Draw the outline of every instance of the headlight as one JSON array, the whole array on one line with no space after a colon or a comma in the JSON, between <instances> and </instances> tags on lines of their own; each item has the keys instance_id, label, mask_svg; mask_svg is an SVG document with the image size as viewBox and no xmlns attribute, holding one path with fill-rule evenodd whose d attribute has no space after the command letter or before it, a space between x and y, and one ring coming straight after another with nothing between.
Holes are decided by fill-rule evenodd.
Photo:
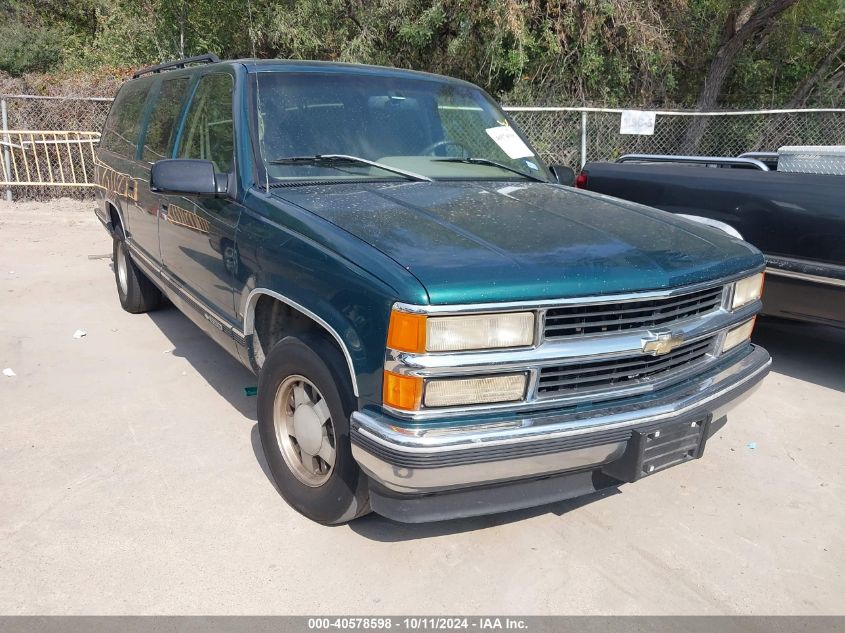
<instances>
[{"instance_id":1,"label":"headlight","mask_svg":"<svg viewBox=\"0 0 845 633\"><path fill-rule=\"evenodd\" d=\"M395 350L418 353L479 350L530 346L534 341L535 313L528 312L438 317L407 313L394 310L391 315L388 333L387 346Z\"/></svg>"},{"instance_id":2,"label":"headlight","mask_svg":"<svg viewBox=\"0 0 845 633\"><path fill-rule=\"evenodd\" d=\"M732 310L736 309L761 298L763 287L764 275L762 272L735 282L734 287L733 298L731 306Z\"/></svg>"},{"instance_id":3,"label":"headlight","mask_svg":"<svg viewBox=\"0 0 845 633\"><path fill-rule=\"evenodd\" d=\"M729 330L723 342L722 349L723 353L741 344L750 339L755 323L755 317Z\"/></svg>"},{"instance_id":4,"label":"headlight","mask_svg":"<svg viewBox=\"0 0 845 633\"><path fill-rule=\"evenodd\" d=\"M439 407L461 405L517 401L524 397L526 382L526 374L514 374L463 379L431 380L426 383L424 401L425 407Z\"/></svg>"},{"instance_id":5,"label":"headlight","mask_svg":"<svg viewBox=\"0 0 845 633\"><path fill-rule=\"evenodd\" d=\"M532 311L522 313L513 313L442 317L430 317L427 322L427 351L435 352L472 350L528 346L533 343L535 317Z\"/></svg>"}]
</instances>

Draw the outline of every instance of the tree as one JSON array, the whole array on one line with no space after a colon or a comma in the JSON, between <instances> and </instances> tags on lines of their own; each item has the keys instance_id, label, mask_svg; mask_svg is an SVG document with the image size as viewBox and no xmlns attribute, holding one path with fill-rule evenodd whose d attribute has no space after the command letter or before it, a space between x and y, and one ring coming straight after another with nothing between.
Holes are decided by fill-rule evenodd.
<instances>
[{"instance_id":1,"label":"tree","mask_svg":"<svg viewBox=\"0 0 845 633\"><path fill-rule=\"evenodd\" d=\"M38 72L51 69L122 76L126 70L178 57L213 52L222 58L255 57L309 58L389 65L446 74L476 82L500 99L515 105L686 106L713 107L717 102L745 107L781 105L797 98L800 103L842 104L842 52L837 53L845 35L845 3L841 0L559 0L181 0L0 0L0 68L13 68L15 73Z\"/></svg>"},{"instance_id":2,"label":"tree","mask_svg":"<svg viewBox=\"0 0 845 633\"><path fill-rule=\"evenodd\" d=\"M711 110L715 107L725 82L734 65L735 60L747 42L752 38L761 36L774 27L776 18L795 4L799 0L770 0L764 3L759 0L751 0L739 9L730 13L726 22L721 42L706 74L696 105L697 109L703 111ZM683 145L684 151L694 154L708 125L705 117L695 117L687 130Z\"/></svg>"}]
</instances>

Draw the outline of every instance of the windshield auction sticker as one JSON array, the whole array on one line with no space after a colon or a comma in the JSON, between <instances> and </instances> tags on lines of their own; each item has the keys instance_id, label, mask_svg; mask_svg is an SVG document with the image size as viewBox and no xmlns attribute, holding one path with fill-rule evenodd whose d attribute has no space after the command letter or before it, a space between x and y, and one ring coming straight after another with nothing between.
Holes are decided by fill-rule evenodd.
<instances>
[{"instance_id":1,"label":"windshield auction sticker","mask_svg":"<svg viewBox=\"0 0 845 633\"><path fill-rule=\"evenodd\" d=\"M530 148L527 146L511 127L507 126L500 126L485 129L485 131L500 148L512 159L516 159L530 157L534 155Z\"/></svg>"}]
</instances>

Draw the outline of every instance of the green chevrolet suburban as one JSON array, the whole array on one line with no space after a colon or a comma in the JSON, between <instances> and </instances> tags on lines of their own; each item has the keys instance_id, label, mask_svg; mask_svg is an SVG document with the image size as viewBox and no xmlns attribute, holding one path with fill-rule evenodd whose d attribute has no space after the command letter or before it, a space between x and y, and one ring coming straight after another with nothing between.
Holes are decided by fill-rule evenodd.
<instances>
[{"instance_id":1,"label":"green chevrolet suburban","mask_svg":"<svg viewBox=\"0 0 845 633\"><path fill-rule=\"evenodd\" d=\"M220 61L210 55L145 68L119 90L103 130L96 162L97 214L111 235L118 298L129 313L153 311L166 297L258 377L257 414L264 455L279 490L291 507L326 525L349 521L372 510L395 520L413 522L497 512L552 502L631 482L701 456L707 441L726 421L725 413L764 378L772 361L766 351L750 341L763 281L764 259L755 248L720 231L641 205L571 188L572 170L546 166L513 122L486 93L472 84L436 75L370 66L275 60Z\"/></svg>"}]
</instances>

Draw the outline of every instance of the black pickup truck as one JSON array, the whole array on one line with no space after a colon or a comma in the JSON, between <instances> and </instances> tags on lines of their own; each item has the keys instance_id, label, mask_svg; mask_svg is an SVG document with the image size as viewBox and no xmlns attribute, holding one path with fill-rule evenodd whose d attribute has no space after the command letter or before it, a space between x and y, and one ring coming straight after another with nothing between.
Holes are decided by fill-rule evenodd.
<instances>
[{"instance_id":1,"label":"black pickup truck","mask_svg":"<svg viewBox=\"0 0 845 633\"><path fill-rule=\"evenodd\" d=\"M810 166L803 171L783 171L786 154L770 153L747 154L737 158L626 155L614 162L587 162L576 182L578 187L675 213L708 224L749 242L762 250L767 260L763 314L845 327L845 175L807 172L830 170L829 165L840 159L831 151L818 162L828 164L828 168L816 169Z\"/></svg>"}]
</instances>

